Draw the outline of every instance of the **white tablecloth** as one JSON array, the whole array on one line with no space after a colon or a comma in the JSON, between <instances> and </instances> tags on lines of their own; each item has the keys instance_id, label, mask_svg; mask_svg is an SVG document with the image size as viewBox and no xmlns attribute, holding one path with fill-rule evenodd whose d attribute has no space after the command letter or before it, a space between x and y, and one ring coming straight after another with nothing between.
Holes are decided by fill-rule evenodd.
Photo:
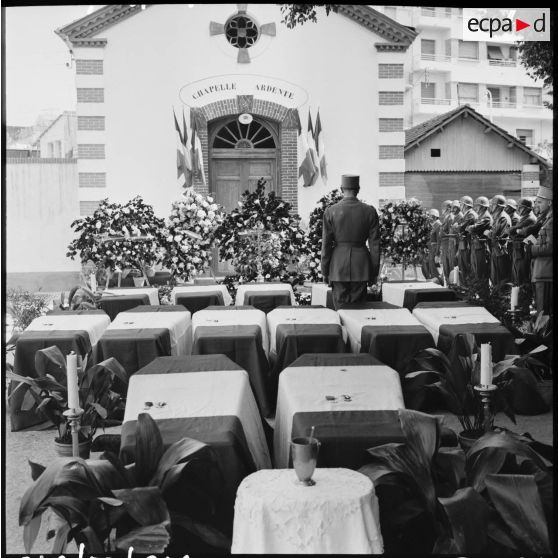
<instances>
[{"instance_id":1,"label":"white tablecloth","mask_svg":"<svg viewBox=\"0 0 558 558\"><path fill-rule=\"evenodd\" d=\"M179 418L225 416L237 416L241 422L246 438L248 447L258 468L271 468L271 463L259 412L249 384L248 375L243 369L222 371L178 373L161 375L157 374L141 374L131 376L129 384L125 411L124 422L136 420L139 413L148 412L155 420ZM164 402L165 406L158 408L154 405L146 411L144 405L146 399L155 403Z\"/></svg>"},{"instance_id":2,"label":"white tablecloth","mask_svg":"<svg viewBox=\"0 0 558 558\"><path fill-rule=\"evenodd\" d=\"M439 336L439 329L441 325L456 325L474 323L501 323L483 307L449 307L447 308L414 308L413 315L430 331L437 345Z\"/></svg>"},{"instance_id":3,"label":"white tablecloth","mask_svg":"<svg viewBox=\"0 0 558 558\"><path fill-rule=\"evenodd\" d=\"M77 330L84 330L88 332L91 345L95 346L103 333L111 322L109 316L105 314L78 315L74 314L65 315L59 314L40 316L34 319L25 330L28 331Z\"/></svg>"},{"instance_id":4,"label":"white tablecloth","mask_svg":"<svg viewBox=\"0 0 558 558\"><path fill-rule=\"evenodd\" d=\"M420 326L421 324L405 307L398 309L358 309L352 310L342 309L338 311L342 323L346 328L348 333L351 349L353 353L359 353L361 349L361 331L364 326L378 326L415 325Z\"/></svg>"},{"instance_id":5,"label":"white tablecloth","mask_svg":"<svg viewBox=\"0 0 558 558\"><path fill-rule=\"evenodd\" d=\"M239 285L237 291L235 301L235 305L242 305L246 304L244 300L246 292L257 291L263 291L267 293L289 291L291 298L291 305L297 305L292 287L289 283L250 283L248 284Z\"/></svg>"},{"instance_id":6,"label":"white tablecloth","mask_svg":"<svg viewBox=\"0 0 558 558\"><path fill-rule=\"evenodd\" d=\"M408 289L421 289L444 288L440 285L432 282L420 282L396 283L384 282L382 286L382 300L389 303L402 307L403 306L405 291Z\"/></svg>"},{"instance_id":7,"label":"white tablecloth","mask_svg":"<svg viewBox=\"0 0 558 558\"><path fill-rule=\"evenodd\" d=\"M269 349L269 340L267 328L266 315L263 311L257 309L221 310L212 310L204 309L194 313L192 318L193 328L193 335L198 326L219 326L242 325L258 325L262 332L262 344L264 352L268 355Z\"/></svg>"},{"instance_id":8,"label":"white tablecloth","mask_svg":"<svg viewBox=\"0 0 558 558\"><path fill-rule=\"evenodd\" d=\"M328 291L331 291L331 287L324 283L320 283L316 284L312 284L311 291L311 305L321 305L327 308L327 295Z\"/></svg>"},{"instance_id":9,"label":"white tablecloth","mask_svg":"<svg viewBox=\"0 0 558 558\"><path fill-rule=\"evenodd\" d=\"M106 330L124 329L161 328L165 328L169 330L171 349L171 355L176 356L191 354L192 346L192 326L191 315L189 311L185 310L176 312L120 312Z\"/></svg>"},{"instance_id":10,"label":"white tablecloth","mask_svg":"<svg viewBox=\"0 0 558 558\"><path fill-rule=\"evenodd\" d=\"M190 293L188 294L211 292L219 291L222 292L223 296L224 305L227 306L232 303L232 299L225 285L213 284L215 285L204 285L182 286L178 286L173 289L171 293L171 298L172 304L176 304L176 294L183 293Z\"/></svg>"},{"instance_id":11,"label":"white tablecloth","mask_svg":"<svg viewBox=\"0 0 558 558\"><path fill-rule=\"evenodd\" d=\"M298 412L361 410L396 410L404 407L404 403L399 374L390 367L383 365L373 366L337 366L289 367L282 371L279 377L279 382L274 434L275 466L281 469L288 466L293 415ZM340 395L349 395L353 401L345 401ZM336 396L336 401L326 400L326 395Z\"/></svg>"},{"instance_id":12,"label":"white tablecloth","mask_svg":"<svg viewBox=\"0 0 558 558\"><path fill-rule=\"evenodd\" d=\"M237 490L231 554L346 554L377 554L383 552L383 541L380 530L378 502L372 481L362 473L342 468L317 468L312 476L316 483L312 488L295 484L296 476L294 470L288 469L258 471L245 478Z\"/></svg>"},{"instance_id":13,"label":"white tablecloth","mask_svg":"<svg viewBox=\"0 0 558 558\"><path fill-rule=\"evenodd\" d=\"M111 288L103 290L103 295L116 296L133 295L140 294L138 295L147 294L151 305L159 305L158 289L153 287L147 287L145 288L125 288L111 289Z\"/></svg>"},{"instance_id":14,"label":"white tablecloth","mask_svg":"<svg viewBox=\"0 0 558 558\"><path fill-rule=\"evenodd\" d=\"M276 352L276 330L278 325L283 324L291 325L296 324L333 324L342 325L338 313L331 309L323 308L311 308L300 306L295 309L289 308L277 308L271 311L267 315L267 321L269 333L270 352ZM345 342L347 337L346 330L342 327L343 339Z\"/></svg>"}]
</instances>

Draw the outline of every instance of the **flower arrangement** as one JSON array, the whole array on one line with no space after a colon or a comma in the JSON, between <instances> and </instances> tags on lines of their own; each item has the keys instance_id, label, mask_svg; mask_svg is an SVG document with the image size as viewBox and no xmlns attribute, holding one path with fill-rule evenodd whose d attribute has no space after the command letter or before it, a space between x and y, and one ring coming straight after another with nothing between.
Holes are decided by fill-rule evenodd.
<instances>
[{"instance_id":1,"label":"flower arrangement","mask_svg":"<svg viewBox=\"0 0 558 558\"><path fill-rule=\"evenodd\" d=\"M31 292L20 288L13 288L7 290L7 308L13 320L13 327L22 331L35 319L45 314L50 309L49 302L49 296Z\"/></svg>"},{"instance_id":2,"label":"flower arrangement","mask_svg":"<svg viewBox=\"0 0 558 558\"><path fill-rule=\"evenodd\" d=\"M431 225L428 214L419 201L413 199L408 201L390 202L383 207L380 213L380 243L383 256L393 264L402 264L406 266L415 266L420 264L425 252L427 252Z\"/></svg>"},{"instance_id":3,"label":"flower arrangement","mask_svg":"<svg viewBox=\"0 0 558 558\"><path fill-rule=\"evenodd\" d=\"M155 216L152 205L145 204L141 196L136 196L125 204L111 203L106 198L101 202L99 207L92 215L74 221L71 226L79 236L71 242L66 255L74 260L77 254L83 264L89 260L94 263L109 270L118 271L128 268L143 271L161 258L159 247L158 234L163 225L163 221Z\"/></svg>"},{"instance_id":4,"label":"flower arrangement","mask_svg":"<svg viewBox=\"0 0 558 558\"><path fill-rule=\"evenodd\" d=\"M330 192L319 200L318 204L310 214L307 246L308 252L308 267L306 272L306 276L309 281L316 282L320 282L324 280L321 272L321 256L322 240L323 216L326 209L330 206L340 201L344 196L339 188Z\"/></svg>"},{"instance_id":5,"label":"flower arrangement","mask_svg":"<svg viewBox=\"0 0 558 558\"><path fill-rule=\"evenodd\" d=\"M164 228L160 231L160 244L164 254L162 258L163 265L170 270L173 275L183 280L188 280L193 276L202 273L208 269L211 259L211 249L215 239L215 231L222 223L224 219L224 213L211 197L196 193L193 188L187 188L183 194L181 200L173 202L170 216L166 220ZM193 232L201 238L194 238L188 234Z\"/></svg>"},{"instance_id":6,"label":"flower arrangement","mask_svg":"<svg viewBox=\"0 0 558 558\"><path fill-rule=\"evenodd\" d=\"M266 281L283 279L288 273L287 268L305 253L306 236L300 225L300 217L290 213L292 206L278 197L275 192L265 193L266 180L261 177L254 192L245 191L237 208L230 212L215 232L215 236L219 243L219 254L221 259L230 261L238 274L247 281L254 281L258 274L259 266ZM256 245L255 238L240 233L260 229L262 233L260 248Z\"/></svg>"}]
</instances>

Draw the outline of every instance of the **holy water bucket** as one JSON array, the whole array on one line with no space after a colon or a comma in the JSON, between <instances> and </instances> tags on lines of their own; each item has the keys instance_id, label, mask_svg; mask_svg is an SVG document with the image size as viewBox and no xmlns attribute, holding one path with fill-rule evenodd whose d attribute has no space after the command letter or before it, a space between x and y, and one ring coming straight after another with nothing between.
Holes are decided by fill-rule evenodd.
<instances>
[{"instance_id":1,"label":"holy water bucket","mask_svg":"<svg viewBox=\"0 0 558 558\"><path fill-rule=\"evenodd\" d=\"M316 465L320 444L318 439L311 437L296 437L291 442L291 448L293 465L300 484L307 486L313 486L315 483L312 478Z\"/></svg>"}]
</instances>

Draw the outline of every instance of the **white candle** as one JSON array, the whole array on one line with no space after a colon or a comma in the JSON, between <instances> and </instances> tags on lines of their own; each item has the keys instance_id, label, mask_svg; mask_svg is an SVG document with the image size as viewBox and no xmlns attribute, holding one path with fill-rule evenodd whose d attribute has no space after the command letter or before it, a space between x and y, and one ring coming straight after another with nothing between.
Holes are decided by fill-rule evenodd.
<instances>
[{"instance_id":1,"label":"white candle","mask_svg":"<svg viewBox=\"0 0 558 558\"><path fill-rule=\"evenodd\" d=\"M456 266L454 267L455 283L458 287L460 285L459 278L459 268L460 267Z\"/></svg>"},{"instance_id":2,"label":"white candle","mask_svg":"<svg viewBox=\"0 0 558 558\"><path fill-rule=\"evenodd\" d=\"M92 273L90 277L91 286L91 290L96 293L97 287L96 277L94 273Z\"/></svg>"},{"instance_id":3,"label":"white candle","mask_svg":"<svg viewBox=\"0 0 558 558\"><path fill-rule=\"evenodd\" d=\"M511 311L514 311L517 306L518 306L519 290L519 286L513 286L511 290L511 302L510 307L511 305Z\"/></svg>"},{"instance_id":4,"label":"white candle","mask_svg":"<svg viewBox=\"0 0 558 558\"><path fill-rule=\"evenodd\" d=\"M487 344L481 344L481 351L480 374L480 384L484 386L492 385L492 363L491 346L488 342Z\"/></svg>"},{"instance_id":5,"label":"white candle","mask_svg":"<svg viewBox=\"0 0 558 558\"><path fill-rule=\"evenodd\" d=\"M77 354L72 351L67 357L67 381L68 403L68 409L80 409L78 385L77 362Z\"/></svg>"}]
</instances>

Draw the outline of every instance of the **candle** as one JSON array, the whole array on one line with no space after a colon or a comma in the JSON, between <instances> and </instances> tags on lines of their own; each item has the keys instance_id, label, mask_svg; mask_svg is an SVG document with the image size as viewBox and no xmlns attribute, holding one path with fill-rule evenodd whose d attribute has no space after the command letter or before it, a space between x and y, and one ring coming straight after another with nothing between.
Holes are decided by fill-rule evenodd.
<instances>
[{"instance_id":1,"label":"candle","mask_svg":"<svg viewBox=\"0 0 558 558\"><path fill-rule=\"evenodd\" d=\"M480 384L484 386L492 385L492 361L491 346L488 342L487 344L481 344L481 351L480 374Z\"/></svg>"},{"instance_id":2,"label":"candle","mask_svg":"<svg viewBox=\"0 0 558 558\"><path fill-rule=\"evenodd\" d=\"M460 285L459 278L459 268L460 267L456 266L454 268L455 283L458 287Z\"/></svg>"},{"instance_id":3,"label":"candle","mask_svg":"<svg viewBox=\"0 0 558 558\"><path fill-rule=\"evenodd\" d=\"M519 291L519 286L513 286L511 292L511 302L510 307L511 305L511 311L514 311L518 305Z\"/></svg>"},{"instance_id":4,"label":"candle","mask_svg":"<svg viewBox=\"0 0 558 558\"><path fill-rule=\"evenodd\" d=\"M91 290L96 293L97 287L96 277L94 273L92 273L90 277L91 286Z\"/></svg>"},{"instance_id":5,"label":"candle","mask_svg":"<svg viewBox=\"0 0 558 558\"><path fill-rule=\"evenodd\" d=\"M68 409L80 409L78 385L77 362L77 354L72 351L67 357L67 381L68 403Z\"/></svg>"}]
</instances>

